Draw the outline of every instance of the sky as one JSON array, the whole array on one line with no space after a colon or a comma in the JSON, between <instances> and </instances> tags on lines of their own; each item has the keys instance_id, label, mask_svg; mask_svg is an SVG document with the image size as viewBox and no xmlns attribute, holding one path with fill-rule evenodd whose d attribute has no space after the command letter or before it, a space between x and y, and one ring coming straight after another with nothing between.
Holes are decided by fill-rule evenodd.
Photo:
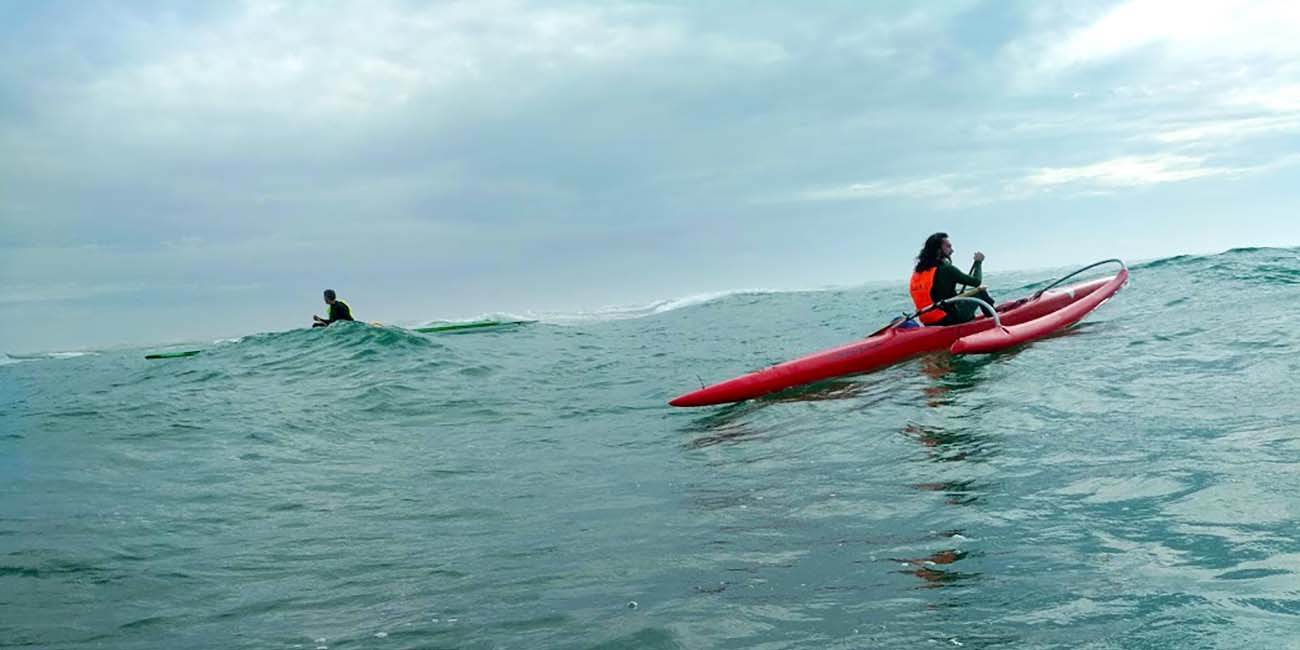
<instances>
[{"instance_id":1,"label":"sky","mask_svg":"<svg viewBox=\"0 0 1300 650\"><path fill-rule=\"evenodd\" d=\"M1105 258L1146 259L1248 246L1300 245L1300 2L1207 1L663 2L386 1L242 2L0 0L0 353L203 339L306 326L322 310L321 289L334 288L364 321L417 322L492 314L573 313L730 290L814 288L896 280L902 307L912 259L928 233L948 231L960 266L978 249L987 255L986 271L1067 266Z\"/></svg>"}]
</instances>

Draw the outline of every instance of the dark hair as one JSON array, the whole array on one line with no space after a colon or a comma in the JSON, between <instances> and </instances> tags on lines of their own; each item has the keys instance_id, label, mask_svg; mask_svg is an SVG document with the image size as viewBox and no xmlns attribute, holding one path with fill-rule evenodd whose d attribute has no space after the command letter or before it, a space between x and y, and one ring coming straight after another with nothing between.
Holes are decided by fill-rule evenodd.
<instances>
[{"instance_id":1,"label":"dark hair","mask_svg":"<svg viewBox=\"0 0 1300 650\"><path fill-rule=\"evenodd\" d=\"M926 240L920 252L917 257L917 263L914 270L917 272L921 272L933 267L939 266L944 259L942 248L943 241L948 238L948 234L943 232L938 232L929 236Z\"/></svg>"},{"instance_id":2,"label":"dark hair","mask_svg":"<svg viewBox=\"0 0 1300 650\"><path fill-rule=\"evenodd\" d=\"M324 292L324 299L331 300L336 299L336 294L334 290L330 289L326 289Z\"/></svg>"}]
</instances>

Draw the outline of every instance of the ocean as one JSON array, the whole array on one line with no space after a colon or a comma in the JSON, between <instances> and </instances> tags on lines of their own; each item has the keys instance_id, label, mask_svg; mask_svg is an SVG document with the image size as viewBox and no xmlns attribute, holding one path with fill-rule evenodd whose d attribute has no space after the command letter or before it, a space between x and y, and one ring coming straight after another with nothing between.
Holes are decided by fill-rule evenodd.
<instances>
[{"instance_id":1,"label":"ocean","mask_svg":"<svg viewBox=\"0 0 1300 650\"><path fill-rule=\"evenodd\" d=\"M968 357L930 354L873 372L730 406L675 410L666 400L697 387L864 336L907 308L904 283L796 292L742 292L490 330L432 335L360 324L259 334L201 345L196 357L145 360L163 348L72 351L0 358L0 648L81 649L790 648L1300 648L1300 256L1300 249L1264 248L1134 263L1128 287L1069 331L1002 354ZM990 290L998 300L1023 296L1068 269L989 275Z\"/></svg>"}]
</instances>

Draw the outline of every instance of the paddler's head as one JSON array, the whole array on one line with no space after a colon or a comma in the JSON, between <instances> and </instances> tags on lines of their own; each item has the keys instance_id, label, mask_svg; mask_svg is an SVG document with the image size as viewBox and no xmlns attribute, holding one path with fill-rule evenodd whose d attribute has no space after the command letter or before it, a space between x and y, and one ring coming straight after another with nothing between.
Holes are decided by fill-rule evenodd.
<instances>
[{"instance_id":1,"label":"paddler's head","mask_svg":"<svg viewBox=\"0 0 1300 650\"><path fill-rule=\"evenodd\" d=\"M323 293L324 301L327 304L333 304L336 299L336 294L334 290L330 289L326 289Z\"/></svg>"},{"instance_id":2,"label":"paddler's head","mask_svg":"<svg viewBox=\"0 0 1300 650\"><path fill-rule=\"evenodd\" d=\"M927 238L917 258L916 272L937 266L944 261L950 259L953 250L948 238L948 234L943 232L937 232Z\"/></svg>"}]
</instances>

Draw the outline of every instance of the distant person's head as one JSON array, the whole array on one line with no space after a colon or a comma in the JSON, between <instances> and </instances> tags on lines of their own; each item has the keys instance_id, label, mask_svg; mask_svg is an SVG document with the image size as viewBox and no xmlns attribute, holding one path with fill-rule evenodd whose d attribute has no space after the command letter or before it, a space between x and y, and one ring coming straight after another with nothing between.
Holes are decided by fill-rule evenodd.
<instances>
[{"instance_id":1,"label":"distant person's head","mask_svg":"<svg viewBox=\"0 0 1300 650\"><path fill-rule=\"evenodd\" d=\"M928 237L917 257L916 272L921 272L940 265L944 261L950 259L953 250L949 241L947 233L937 232Z\"/></svg>"},{"instance_id":2,"label":"distant person's head","mask_svg":"<svg viewBox=\"0 0 1300 650\"><path fill-rule=\"evenodd\" d=\"M327 304L332 304L336 299L336 294L334 290L330 289L326 289L323 293L324 301Z\"/></svg>"}]
</instances>

